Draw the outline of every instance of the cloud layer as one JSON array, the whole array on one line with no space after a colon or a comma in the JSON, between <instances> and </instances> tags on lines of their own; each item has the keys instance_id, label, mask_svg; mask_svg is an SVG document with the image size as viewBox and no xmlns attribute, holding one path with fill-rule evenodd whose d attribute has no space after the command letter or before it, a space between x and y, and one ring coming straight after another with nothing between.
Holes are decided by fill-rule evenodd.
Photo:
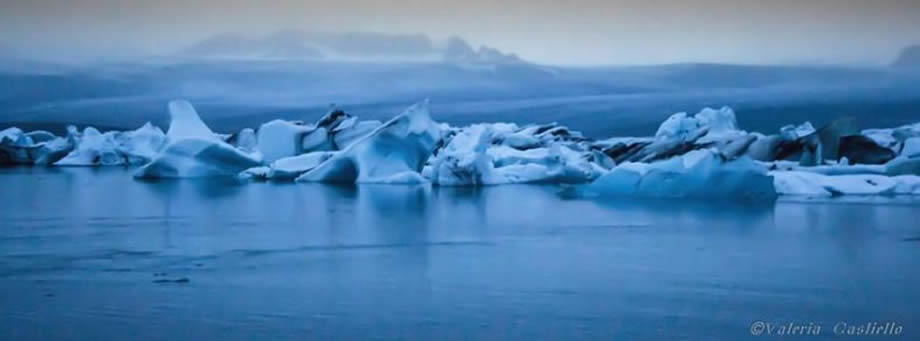
<instances>
[{"instance_id":1,"label":"cloud layer","mask_svg":"<svg viewBox=\"0 0 920 341\"><path fill-rule=\"evenodd\" d=\"M285 29L332 31L372 31L392 33L426 33L437 39L457 33L474 43L495 46L538 62L561 64L645 64L699 61L745 63L888 63L903 46L920 42L920 2L913 0L817 0L727 1L705 0L666 1L586 0L565 2L542 0L395 1L373 0L299 1L184 0L137 1L117 0L9 0L0 4L0 44L25 54L92 57L167 53L221 32L265 33Z\"/></svg>"}]
</instances>

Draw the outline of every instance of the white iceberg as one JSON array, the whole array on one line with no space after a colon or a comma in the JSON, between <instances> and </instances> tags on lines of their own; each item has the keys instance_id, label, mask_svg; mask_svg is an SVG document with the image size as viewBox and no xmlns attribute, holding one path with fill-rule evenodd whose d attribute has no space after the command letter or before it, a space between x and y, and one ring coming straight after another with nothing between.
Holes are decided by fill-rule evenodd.
<instances>
[{"instance_id":1,"label":"white iceberg","mask_svg":"<svg viewBox=\"0 0 920 341\"><path fill-rule=\"evenodd\" d=\"M304 136L316 129L315 127L296 124L283 120L273 120L260 126L257 133L257 141L258 149L262 154L266 162L271 162L283 158L298 155L304 152L303 145Z\"/></svg>"},{"instance_id":2,"label":"white iceberg","mask_svg":"<svg viewBox=\"0 0 920 341\"><path fill-rule=\"evenodd\" d=\"M373 131L383 124L379 121L374 120L366 121L358 121L356 116L344 121L334 128L332 132L333 135L334 147L339 150L346 148L359 139Z\"/></svg>"},{"instance_id":3,"label":"white iceberg","mask_svg":"<svg viewBox=\"0 0 920 341\"><path fill-rule=\"evenodd\" d=\"M166 137L162 130L148 122L143 126L135 130L126 132L112 131L102 133L92 127L86 127L82 133L78 132L75 128L69 128L68 139L57 138L48 142L48 146L56 146L51 149L64 150L69 145L73 145L72 150L62 158L53 163L58 166L109 166L142 164L151 160L165 143ZM36 164L46 163L51 160L36 160Z\"/></svg>"},{"instance_id":4,"label":"white iceberg","mask_svg":"<svg viewBox=\"0 0 920 341\"><path fill-rule=\"evenodd\" d=\"M322 127L318 127L302 136L301 143L301 150L305 153L321 151L327 151L334 150L334 147L326 128Z\"/></svg>"},{"instance_id":5,"label":"white iceberg","mask_svg":"<svg viewBox=\"0 0 920 341\"><path fill-rule=\"evenodd\" d=\"M27 133L16 127L11 127L0 132L0 165L9 164L32 165L49 165L59 160L67 155L74 147L75 143L73 138L63 138L57 137L48 132L42 131L35 131Z\"/></svg>"},{"instance_id":6,"label":"white iceberg","mask_svg":"<svg viewBox=\"0 0 920 341\"><path fill-rule=\"evenodd\" d=\"M125 156L127 163L132 164L139 164L148 162L154 158L166 142L166 136L160 128L155 126L148 122L139 129L118 134L115 137L118 146L117 151Z\"/></svg>"},{"instance_id":7,"label":"white iceberg","mask_svg":"<svg viewBox=\"0 0 920 341\"><path fill-rule=\"evenodd\" d=\"M725 160L716 150L695 150L686 154L663 161L652 163L623 163L583 188L585 195L608 196L724 198L773 198L776 194L773 184L773 180L767 173L765 168L746 157L733 160Z\"/></svg>"},{"instance_id":8,"label":"white iceberg","mask_svg":"<svg viewBox=\"0 0 920 341\"><path fill-rule=\"evenodd\" d=\"M870 174L830 175L801 171L777 171L770 174L774 177L774 182L777 193L784 195L826 197L844 195L920 195L920 176L889 176Z\"/></svg>"},{"instance_id":9,"label":"white iceberg","mask_svg":"<svg viewBox=\"0 0 920 341\"><path fill-rule=\"evenodd\" d=\"M62 159L54 163L56 166L107 166L122 165L126 164L126 159L119 151L118 141L116 139L117 132L110 131L105 133L101 133L96 129L92 127L86 127L77 140L76 147Z\"/></svg>"},{"instance_id":10,"label":"white iceberg","mask_svg":"<svg viewBox=\"0 0 920 341\"><path fill-rule=\"evenodd\" d=\"M912 137L905 140L902 147L900 151L900 156L910 158L920 157L920 137Z\"/></svg>"},{"instance_id":11,"label":"white iceberg","mask_svg":"<svg viewBox=\"0 0 920 341\"><path fill-rule=\"evenodd\" d=\"M868 129L862 131L861 134L873 140L880 145L895 151L900 151L900 155L904 155L904 148L908 140L912 138L920 138L920 123L910 124L894 128Z\"/></svg>"},{"instance_id":12,"label":"white iceberg","mask_svg":"<svg viewBox=\"0 0 920 341\"><path fill-rule=\"evenodd\" d=\"M806 122L798 126L790 125L785 126L780 129L780 136L787 140L795 140L812 134L816 132L816 130L811 122Z\"/></svg>"},{"instance_id":13,"label":"white iceberg","mask_svg":"<svg viewBox=\"0 0 920 341\"><path fill-rule=\"evenodd\" d=\"M550 148L536 147L530 143L531 149L521 150L502 144L508 141L507 136L516 135L511 141L521 141L523 136L533 136L533 131L513 132L518 128L514 125L496 124L478 124L463 129L455 133L446 145L429 161L430 167L426 168L425 175L435 184L443 186L467 186L524 183L580 183L589 182L604 172L604 168L589 161L596 154L572 150L560 142L550 143ZM541 145L546 142L540 142L536 145Z\"/></svg>"},{"instance_id":14,"label":"white iceberg","mask_svg":"<svg viewBox=\"0 0 920 341\"><path fill-rule=\"evenodd\" d=\"M441 127L431 119L428 110L428 102L424 101L410 107L402 113L353 143L318 166L298 177L295 181L304 182L400 183L414 183L426 181L419 173L441 138Z\"/></svg>"},{"instance_id":15,"label":"white iceberg","mask_svg":"<svg viewBox=\"0 0 920 341\"><path fill-rule=\"evenodd\" d=\"M679 112L662 123L654 137L625 137L594 141L555 123L520 127L512 123L477 124L454 128L432 121L425 102L416 104L386 123L361 120L335 108L313 125L277 120L263 124L257 131L247 128L235 134L219 135L211 131L187 101L169 102L170 126L167 133L149 123L134 131L102 133L90 126L81 132L70 126L66 138L42 131L25 132L15 127L0 131L0 164L53 164L59 166L96 166L147 163L134 174L138 177L182 177L239 176L259 179L367 183L430 183L443 186L473 186L524 183L580 184L575 191L584 195L717 198L772 197L778 195L832 196L843 195L920 195L920 124L884 129L857 130L851 119L836 120L817 130L809 123L783 127L777 135L749 133L738 128L734 112L728 108L703 110L692 116Z\"/></svg>"},{"instance_id":16,"label":"white iceberg","mask_svg":"<svg viewBox=\"0 0 920 341\"><path fill-rule=\"evenodd\" d=\"M291 157L283 158L275 161L270 164L267 171L264 175L264 179L281 180L293 180L302 174L317 167L323 162L334 156L335 152L313 152Z\"/></svg>"},{"instance_id":17,"label":"white iceberg","mask_svg":"<svg viewBox=\"0 0 920 341\"><path fill-rule=\"evenodd\" d=\"M167 143L151 161L142 167L135 173L135 177L142 178L178 178L224 176L235 176L244 170L261 164L261 160L257 154L250 154L242 151L221 140L204 124L191 104L185 101L173 101L169 103L170 127L167 133Z\"/></svg>"},{"instance_id":18,"label":"white iceberg","mask_svg":"<svg viewBox=\"0 0 920 341\"><path fill-rule=\"evenodd\" d=\"M258 144L256 132L251 128L244 128L239 132L233 135L228 142L235 146L236 148L248 153L253 153L258 152Z\"/></svg>"},{"instance_id":19,"label":"white iceberg","mask_svg":"<svg viewBox=\"0 0 920 341\"><path fill-rule=\"evenodd\" d=\"M727 107L717 110L710 108L706 108L693 116L688 116L688 114L683 112L674 114L664 121L659 127L655 135L655 138L680 139L697 134L700 130L704 130L711 135L718 135L729 132L737 131L737 123L736 116L733 110Z\"/></svg>"}]
</instances>

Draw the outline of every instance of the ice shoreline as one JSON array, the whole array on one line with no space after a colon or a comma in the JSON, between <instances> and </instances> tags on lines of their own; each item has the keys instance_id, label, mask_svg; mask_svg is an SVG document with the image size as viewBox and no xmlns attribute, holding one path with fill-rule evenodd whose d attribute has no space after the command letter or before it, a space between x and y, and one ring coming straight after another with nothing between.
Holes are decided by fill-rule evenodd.
<instances>
[{"instance_id":1,"label":"ice shoreline","mask_svg":"<svg viewBox=\"0 0 920 341\"><path fill-rule=\"evenodd\" d=\"M652 137L615 137L602 140L591 140L558 124L520 126L510 123L483 123L457 128L431 120L426 102L416 104L387 122L365 121L335 108L314 124L276 120L229 135L215 134L203 123L189 102L173 100L168 106L171 120L168 134L149 123L136 130L100 132L90 126L81 131L71 125L63 138L44 131L26 132L14 127L0 131L0 165L91 166L140 165L136 178L181 178L235 176L252 180L405 184L426 183L437 186L478 186L528 183L571 184L575 195L593 197L740 198L868 196L920 196L920 123L887 129L858 130L852 120L840 119L816 130L810 123L785 127L775 136L739 130L731 108L705 109L695 115L677 113L668 118Z\"/></svg>"}]
</instances>

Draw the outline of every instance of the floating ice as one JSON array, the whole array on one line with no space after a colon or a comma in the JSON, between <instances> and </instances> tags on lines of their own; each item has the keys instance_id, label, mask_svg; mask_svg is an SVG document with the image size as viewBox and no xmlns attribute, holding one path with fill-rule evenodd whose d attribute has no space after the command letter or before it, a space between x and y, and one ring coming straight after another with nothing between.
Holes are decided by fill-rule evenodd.
<instances>
[{"instance_id":1,"label":"floating ice","mask_svg":"<svg viewBox=\"0 0 920 341\"><path fill-rule=\"evenodd\" d=\"M237 148L244 152L251 153L258 152L258 144L257 137L255 131L251 128L244 128L239 132L233 135L228 142L232 144Z\"/></svg>"},{"instance_id":2,"label":"floating ice","mask_svg":"<svg viewBox=\"0 0 920 341\"><path fill-rule=\"evenodd\" d=\"M67 155L53 163L58 166L109 166L142 164L151 160L166 141L166 135L157 127L148 122L138 130L124 132L112 131L102 133L92 127L86 127L82 133L77 132L75 128L71 129L66 140L55 139L48 143L49 147L53 145L55 150L63 151L69 146L73 146ZM42 164L41 160L36 160L36 164Z\"/></svg>"},{"instance_id":3,"label":"floating ice","mask_svg":"<svg viewBox=\"0 0 920 341\"><path fill-rule=\"evenodd\" d=\"M111 132L101 133L96 129L92 127L86 127L83 131L79 138L75 149L62 159L54 163L56 166L101 166L122 165L126 163L124 156L118 152L118 143L116 140L116 132Z\"/></svg>"},{"instance_id":4,"label":"floating ice","mask_svg":"<svg viewBox=\"0 0 920 341\"><path fill-rule=\"evenodd\" d=\"M473 186L524 183L578 184L576 192L586 195L713 198L770 197L780 195L831 196L842 195L920 195L920 123L893 128L857 131L853 120L839 119L816 130L810 123L783 127L778 134L767 135L739 130L732 109L705 109L692 116L679 112L662 123L654 137L620 137L594 141L555 123L523 126L510 123L475 124L463 127L451 127L431 121L425 102L413 106L386 123L362 120L335 108L311 126L280 120L265 123L257 130L246 128L234 134L217 135L209 129L187 101L169 102L171 122L167 134L149 123L134 131L102 133L90 126L82 132L70 126L66 138L42 131L25 132L15 127L0 131L0 164L73 165L90 166L146 164L137 171L137 177L169 177L242 176L260 179L333 182L386 183L430 183L443 186Z\"/></svg>"},{"instance_id":5,"label":"floating ice","mask_svg":"<svg viewBox=\"0 0 920 341\"><path fill-rule=\"evenodd\" d=\"M148 162L154 158L158 152L166 144L166 136L160 128L155 126L148 122L143 126L137 130L125 132L121 134L117 134L115 138L118 143L118 151L125 156L127 163L132 164L139 164Z\"/></svg>"},{"instance_id":6,"label":"floating ice","mask_svg":"<svg viewBox=\"0 0 920 341\"><path fill-rule=\"evenodd\" d=\"M695 150L681 156L654 163L625 163L618 166L592 183L584 187L584 191L587 195L610 196L675 197L715 198L770 198L776 195L771 178L764 167L747 158L727 161L716 150Z\"/></svg>"},{"instance_id":7,"label":"floating ice","mask_svg":"<svg viewBox=\"0 0 920 341\"><path fill-rule=\"evenodd\" d=\"M142 167L135 173L135 177L142 178L179 178L221 176L234 176L246 169L260 165L261 161L257 155L245 153L220 139L203 123L191 104L185 101L172 101L169 105L169 109L171 121L167 136L167 143L151 161Z\"/></svg>"},{"instance_id":8,"label":"floating ice","mask_svg":"<svg viewBox=\"0 0 920 341\"><path fill-rule=\"evenodd\" d=\"M733 110L727 107L717 110L710 108L706 108L693 116L688 116L687 113L677 113L671 116L662 123L655 135L657 138L678 139L682 139L688 136L698 135L701 130L706 131L703 135L707 134L718 135L737 130L737 123L735 114Z\"/></svg>"},{"instance_id":9,"label":"floating ice","mask_svg":"<svg viewBox=\"0 0 920 341\"><path fill-rule=\"evenodd\" d=\"M784 139L789 140L793 140L810 135L816 132L816 130L811 122L806 122L798 126L790 125L785 126L780 129L780 134Z\"/></svg>"},{"instance_id":10,"label":"floating ice","mask_svg":"<svg viewBox=\"0 0 920 341\"><path fill-rule=\"evenodd\" d=\"M444 186L467 186L521 183L582 183L591 181L605 171L604 167L590 163L592 157L601 157L608 159L603 155L598 156L590 152L577 152L561 143L549 143L550 147L539 147L545 143L533 135L540 129L525 128L519 131L515 125L500 125L478 124L464 129L454 134L443 148L432 158L426 175L436 184ZM531 141L526 144L530 149L520 150L504 144L510 142L521 149L520 141ZM515 136L511 140L507 136Z\"/></svg>"},{"instance_id":11,"label":"floating ice","mask_svg":"<svg viewBox=\"0 0 920 341\"><path fill-rule=\"evenodd\" d=\"M327 160L335 154L334 152L314 152L303 154L296 156L279 159L270 164L267 171L264 176L265 179L282 180L293 180L302 174L317 167L323 162Z\"/></svg>"},{"instance_id":12,"label":"floating ice","mask_svg":"<svg viewBox=\"0 0 920 341\"><path fill-rule=\"evenodd\" d=\"M304 152L325 151L334 150L334 146L331 140L327 129L323 127L318 127L313 130L303 135L303 136L300 142L302 151Z\"/></svg>"},{"instance_id":13,"label":"floating ice","mask_svg":"<svg viewBox=\"0 0 920 341\"><path fill-rule=\"evenodd\" d=\"M920 137L912 137L905 140L902 148L899 154L904 157L911 158L920 157Z\"/></svg>"},{"instance_id":14,"label":"floating ice","mask_svg":"<svg viewBox=\"0 0 920 341\"><path fill-rule=\"evenodd\" d=\"M334 144L337 149L345 149L360 138L368 134L383 124L379 121L374 120L370 121L357 121L357 118L352 118L336 127L333 132L333 136Z\"/></svg>"},{"instance_id":15,"label":"floating ice","mask_svg":"<svg viewBox=\"0 0 920 341\"><path fill-rule=\"evenodd\" d=\"M264 157L265 161L270 162L286 157L298 155L304 152L303 147L303 139L305 135L315 130L315 127L295 124L291 122L283 120L274 120L260 126L257 133L258 147Z\"/></svg>"},{"instance_id":16,"label":"floating ice","mask_svg":"<svg viewBox=\"0 0 920 341\"><path fill-rule=\"evenodd\" d=\"M422 169L425 162L434 150L441 137L441 127L430 119L427 101L412 105L402 113L353 143L318 166L297 178L298 182L329 182L392 183L407 182L414 183L425 180L418 174Z\"/></svg>"},{"instance_id":17,"label":"floating ice","mask_svg":"<svg viewBox=\"0 0 920 341\"><path fill-rule=\"evenodd\" d=\"M784 195L811 196L826 197L842 195L920 195L920 176L896 176L892 177L872 174L830 175L800 171L779 171L770 173L774 178L774 183L777 193Z\"/></svg>"}]
</instances>

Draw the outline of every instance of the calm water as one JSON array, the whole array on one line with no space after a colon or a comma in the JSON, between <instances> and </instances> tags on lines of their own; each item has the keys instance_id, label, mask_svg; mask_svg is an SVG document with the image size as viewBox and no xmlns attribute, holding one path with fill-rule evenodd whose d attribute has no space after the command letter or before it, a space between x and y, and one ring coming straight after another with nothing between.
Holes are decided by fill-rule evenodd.
<instances>
[{"instance_id":1,"label":"calm water","mask_svg":"<svg viewBox=\"0 0 920 341\"><path fill-rule=\"evenodd\" d=\"M874 204L785 202L755 204L561 200L552 186L506 186L475 190L393 186L344 187L296 184L236 184L224 181L136 182L125 169L73 169L9 168L0 171L0 340L54 339L119 340L138 339L200 340L315 339L566 339L676 339L733 340L749 338L751 322L820 324L822 337L832 338L835 323L895 322L904 327L901 338L918 339L920 329L920 205L908 203Z\"/></svg>"}]
</instances>

